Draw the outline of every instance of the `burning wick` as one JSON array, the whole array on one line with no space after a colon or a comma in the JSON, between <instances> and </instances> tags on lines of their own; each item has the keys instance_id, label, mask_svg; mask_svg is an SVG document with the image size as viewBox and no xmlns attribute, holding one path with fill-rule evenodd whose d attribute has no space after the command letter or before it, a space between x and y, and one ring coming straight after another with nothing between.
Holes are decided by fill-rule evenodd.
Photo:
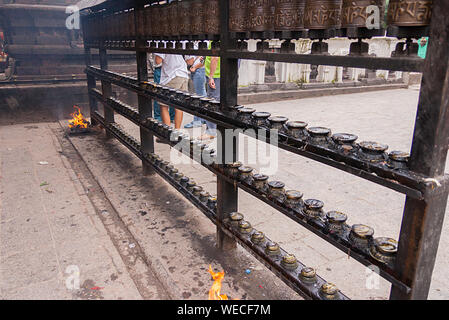
<instances>
[{"instance_id":1,"label":"burning wick","mask_svg":"<svg viewBox=\"0 0 449 320\"><path fill-rule=\"evenodd\" d=\"M73 107L77 109L77 111L76 111L70 115L72 118L73 119L69 120L69 128L76 129L84 129L88 128L89 123L84 117L81 112L79 107L75 106Z\"/></svg>"},{"instance_id":2,"label":"burning wick","mask_svg":"<svg viewBox=\"0 0 449 320\"><path fill-rule=\"evenodd\" d=\"M224 271L215 273L212 268L210 264L209 266L209 270L208 271L211 275L214 282L210 290L209 291L209 300L228 300L228 298L226 294L220 294L222 286L222 281L225 275Z\"/></svg>"}]
</instances>

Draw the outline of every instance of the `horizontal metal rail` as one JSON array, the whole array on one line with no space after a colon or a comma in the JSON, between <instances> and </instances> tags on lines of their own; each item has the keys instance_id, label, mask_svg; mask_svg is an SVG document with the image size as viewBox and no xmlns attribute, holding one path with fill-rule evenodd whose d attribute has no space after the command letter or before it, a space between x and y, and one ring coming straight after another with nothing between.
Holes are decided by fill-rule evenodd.
<instances>
[{"instance_id":1,"label":"horizontal metal rail","mask_svg":"<svg viewBox=\"0 0 449 320\"><path fill-rule=\"evenodd\" d=\"M253 196L269 205L297 223L337 248L352 258L366 266L374 265L380 268L380 274L383 278L392 283L406 292L410 291L410 288L398 280L397 276L391 267L372 258L368 250L361 250L351 244L349 240L349 228L341 235L333 234L327 231L324 225L307 219L303 211L294 211L271 199L251 186L228 176L214 166L203 162L201 156L196 156L192 148L189 153L183 152L188 157L202 165L214 174L232 183ZM90 94L101 102L107 107L113 110L158 138L163 140L173 148L177 145L179 141L172 141L165 136L150 128L140 121L139 113L133 108L126 108L130 110L125 111L115 107L110 99L105 100L99 90L93 89Z\"/></svg>"},{"instance_id":2,"label":"horizontal metal rail","mask_svg":"<svg viewBox=\"0 0 449 320\"><path fill-rule=\"evenodd\" d=\"M313 54L279 53L251 51L231 50L203 50L185 49L146 47L131 47L119 46L117 47L101 45L86 45L91 48L106 48L110 50L143 51L157 53L188 55L216 56L240 59L269 61L318 65L337 66L359 68L381 70L413 72L421 72L424 64L424 60L420 58L402 57L398 58L394 57L377 57L355 56L341 56L335 55Z\"/></svg>"},{"instance_id":3,"label":"horizontal metal rail","mask_svg":"<svg viewBox=\"0 0 449 320\"><path fill-rule=\"evenodd\" d=\"M281 263L282 257L286 255L286 251L280 248L280 254L273 256L268 256L264 250L265 244L273 241L265 236L265 240L261 243L255 245L251 240L251 236L256 230L246 234L240 232L227 222L221 223L216 219L215 212L197 198L165 171L153 163L141 153L138 146L136 147L129 144L121 137L127 134L123 131L106 124L103 118L97 111L91 116L117 139L121 143L140 159L147 162L156 172L196 207L208 218L228 235L236 240L243 247L262 263L285 283L303 297L307 299L322 300L324 299L319 292L320 287L327 282L321 277L317 275L315 283L311 284L301 280L299 276L300 271L307 266L298 261L298 267L294 270L288 270L283 267ZM339 300L350 300L347 296L340 292L337 295Z\"/></svg>"},{"instance_id":4,"label":"horizontal metal rail","mask_svg":"<svg viewBox=\"0 0 449 320\"><path fill-rule=\"evenodd\" d=\"M223 56L231 58L240 59L257 60L307 64L318 65L338 66L369 69L382 70L398 71L421 72L424 64L424 59L418 58L400 57L402 58L386 57L344 56L334 55L310 54L272 53L268 52L256 52L232 50L222 52Z\"/></svg>"}]
</instances>

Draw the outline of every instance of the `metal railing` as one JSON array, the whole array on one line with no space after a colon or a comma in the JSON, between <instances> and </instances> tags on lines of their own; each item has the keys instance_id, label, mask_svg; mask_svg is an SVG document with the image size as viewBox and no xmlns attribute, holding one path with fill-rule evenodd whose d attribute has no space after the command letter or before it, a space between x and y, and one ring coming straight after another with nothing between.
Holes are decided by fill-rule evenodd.
<instances>
[{"instance_id":1,"label":"metal railing","mask_svg":"<svg viewBox=\"0 0 449 320\"><path fill-rule=\"evenodd\" d=\"M217 227L218 247L224 250L231 248L238 242L303 297L315 299L349 299L345 295L316 275L313 269L306 267L238 215L237 192L239 188L259 199L363 264L378 266L381 276L392 283L391 299L427 299L448 195L448 176L444 172L449 140L448 83L449 48L448 44L449 4L443 1L434 0L430 28L412 28L410 39L426 31L430 37L426 61L412 56L381 58L360 55L331 56L324 53L296 54L291 51L291 33L283 33L286 43L280 53L264 52L263 40L256 52L247 52L243 39L253 36L264 37L268 35L248 33L244 35L229 32L229 1L219 0L219 32L212 34L164 35L153 36L146 28L154 5L158 6L158 1L115 1L109 0L84 12L83 21L88 83L92 122L102 124L110 137L115 137L143 161L144 174L158 173L206 215ZM279 148L314 160L407 195L399 240L372 238L372 229L364 225L347 226L346 215L338 212L323 213L321 201L314 199L302 200L298 195L294 205L266 190L267 179L258 181L239 175L233 164L237 162L238 146L234 139L231 145L222 140L215 155L212 150L152 118L152 101L156 100L217 124L217 129L224 139L226 129L242 129L243 134L256 133L255 138L268 143L275 123L238 111L237 104L237 59L250 59L401 71L423 71L423 78L411 154L400 152L387 153L383 144L368 142L357 143L354 135L331 134L331 130L281 124L277 131ZM219 104L148 82L147 52L217 56L221 57L221 98ZM185 144L187 155L217 175L217 197L211 197L193 182L154 153L154 136L164 140L173 147ZM107 71L107 50L134 50L137 56L138 78L133 78ZM140 127L141 143L131 139L114 121L114 113L119 113ZM138 108L133 108L112 97L112 84L135 92L138 96ZM91 67L90 48L98 48L100 52L100 68ZM214 40L214 46L209 51L202 40ZM104 104L104 115L99 114L97 102ZM407 28L391 28L403 36ZM202 43L197 50L193 49L192 40ZM101 80L102 90L96 89L96 80ZM306 30L295 36L308 37ZM226 161L226 155L232 154L232 161ZM406 48L414 46L408 39ZM100 28L103 21L106 27Z\"/></svg>"}]
</instances>

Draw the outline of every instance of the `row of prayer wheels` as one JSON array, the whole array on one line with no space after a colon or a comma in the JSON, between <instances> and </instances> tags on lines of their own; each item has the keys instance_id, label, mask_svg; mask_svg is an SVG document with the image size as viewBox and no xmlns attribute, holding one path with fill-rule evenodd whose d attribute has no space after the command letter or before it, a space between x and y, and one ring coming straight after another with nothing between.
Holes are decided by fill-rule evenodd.
<instances>
[{"instance_id":1,"label":"row of prayer wheels","mask_svg":"<svg viewBox=\"0 0 449 320\"><path fill-rule=\"evenodd\" d=\"M232 34L242 38L276 38L280 32L302 32L309 30L305 37L318 38L328 38L336 36L361 37L360 33L348 32L348 30L360 29L369 30L367 37L383 35L385 23L385 0L229 0L229 30ZM151 39L175 37L189 39L193 36L210 35L218 35L220 31L220 19L219 0L176 0L166 4L154 4L137 11L132 10L106 15L94 16L85 22L89 40L123 39L139 37ZM416 37L416 32L411 31L408 37L407 30L425 27L430 24L432 0L390 0L386 16L388 27L406 29L405 34L401 33L401 37L410 38Z\"/></svg>"}]
</instances>

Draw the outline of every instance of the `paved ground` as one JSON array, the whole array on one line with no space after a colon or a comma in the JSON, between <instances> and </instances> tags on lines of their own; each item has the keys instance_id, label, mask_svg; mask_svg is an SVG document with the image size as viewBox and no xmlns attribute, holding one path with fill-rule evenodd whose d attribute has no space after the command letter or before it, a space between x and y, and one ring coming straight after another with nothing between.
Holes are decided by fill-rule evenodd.
<instances>
[{"instance_id":1,"label":"paved ground","mask_svg":"<svg viewBox=\"0 0 449 320\"><path fill-rule=\"evenodd\" d=\"M134 256L132 250L127 246L124 251L116 248L117 242L111 241L111 235L100 220L98 213L82 184L80 178L80 171L74 172L58 139L62 133L55 134L50 127L56 124L38 123L40 124L4 126L0 128L0 299L138 299L147 298L164 299L166 296L162 287L155 277L148 277L148 270L140 266L124 263L125 258ZM136 278L148 279L143 290ZM121 240L128 240L125 233ZM98 195L95 201L100 202Z\"/></svg>"},{"instance_id":2,"label":"paved ground","mask_svg":"<svg viewBox=\"0 0 449 320\"><path fill-rule=\"evenodd\" d=\"M205 299L211 282L206 270L209 265L226 272L223 293L243 299L299 299L296 294L241 248L235 252L222 254L215 249L214 227L204 216L158 176L142 178L139 161L115 140L106 140L103 133L65 140L57 123L0 127L0 273L0 298L130 298L164 298ZM256 109L287 116L292 120L305 120L311 125L329 126L335 132L349 132L358 134L361 140L375 140L388 144L390 149L409 150L412 135L418 95L416 88L297 100L253 105ZM285 182L288 188L301 190L306 197L324 200L326 210L338 209L349 214L348 223L364 223L374 227L376 236L398 237L404 200L403 195L324 165L280 150L278 154L278 170L271 170L259 163L252 166ZM366 289L367 274L364 267L264 204L241 191L239 195L239 209L252 224L308 265L316 267L320 275L334 283L349 296L356 299L384 299L388 297L389 284L381 279L378 288ZM446 266L449 256L448 219L445 219L430 295L430 299L449 299L449 283ZM195 164L178 164L177 168L215 194L215 177ZM64 272L67 265L80 265L81 281L85 288L74 292L66 289ZM137 127L120 117L116 120L137 137ZM156 151L170 160L170 149L165 145L156 145ZM253 271L248 275L244 272L248 267ZM47 161L49 165L40 165L39 161ZM80 155L74 154L72 144ZM96 286L104 289L90 290ZM132 263L131 258L141 263Z\"/></svg>"}]
</instances>

